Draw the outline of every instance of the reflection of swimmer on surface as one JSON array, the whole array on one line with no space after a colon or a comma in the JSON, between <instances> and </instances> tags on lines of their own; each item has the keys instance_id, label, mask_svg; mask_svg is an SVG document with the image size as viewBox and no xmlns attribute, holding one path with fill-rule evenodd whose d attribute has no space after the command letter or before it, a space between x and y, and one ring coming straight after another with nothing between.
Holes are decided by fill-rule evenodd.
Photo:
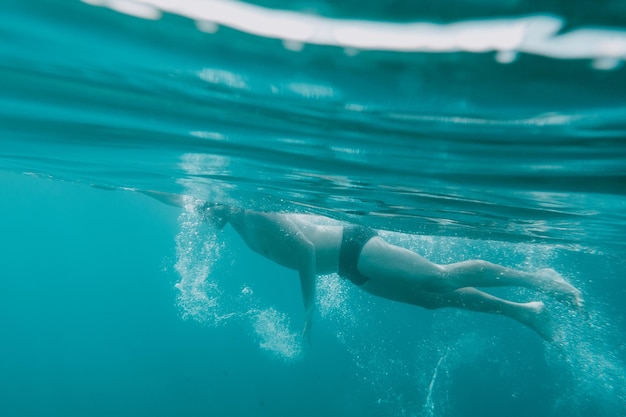
<instances>
[{"instance_id":1,"label":"reflection of swimmer on surface","mask_svg":"<svg viewBox=\"0 0 626 417\"><path fill-rule=\"evenodd\" d=\"M475 288L511 286L526 287L548 294L577 308L582 306L581 293L552 269L544 269L534 272L523 272L480 260L471 260L445 265L436 264L409 250L387 243L373 230L362 226L321 225L311 222L315 217L292 214L257 212L223 205L204 204L200 209L207 222L221 229L229 222L252 250L281 265L299 272L306 314L304 334L309 332L314 306L315 279L317 275L337 273L368 293L391 300L433 309L452 307L507 316L530 327L547 340L552 340L552 330L543 301L518 303L496 297Z\"/></svg>"}]
</instances>

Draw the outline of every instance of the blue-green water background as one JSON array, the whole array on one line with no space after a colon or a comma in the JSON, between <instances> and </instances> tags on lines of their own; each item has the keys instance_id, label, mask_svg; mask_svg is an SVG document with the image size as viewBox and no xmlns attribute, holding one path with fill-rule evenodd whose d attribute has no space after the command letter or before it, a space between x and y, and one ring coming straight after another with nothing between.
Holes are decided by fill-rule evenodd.
<instances>
[{"instance_id":1,"label":"blue-green water background","mask_svg":"<svg viewBox=\"0 0 626 417\"><path fill-rule=\"evenodd\" d=\"M625 123L626 71L621 67L598 71L588 59L563 60L524 54L510 64L497 63L493 53L346 53L341 48L306 45L302 51L285 50L280 42L222 28L215 34L201 33L189 19L167 13L155 22L70 0L66 1L4 1L0 7L0 345L0 416L146 415L455 416L626 416L626 363L624 257L626 166ZM577 315L546 299L560 328L558 342L547 345L531 331L505 318L448 310L428 311L372 298L332 276L321 278L312 346L304 346L298 336L303 318L296 276L249 252L230 228L219 235L200 223L189 206L177 208L145 195L145 191L188 195L199 200L222 200L253 208L318 213L391 231L387 238L443 263L478 257L525 270L552 266L585 292L588 316ZM417 7L408 2L347 3L265 3L273 7L313 10L331 17L444 22L488 17L551 14L564 18L567 27L626 27L623 2L612 1L599 8L583 2L498 4L473 2ZM506 291L500 293L524 301L538 296L530 292Z\"/></svg>"}]
</instances>

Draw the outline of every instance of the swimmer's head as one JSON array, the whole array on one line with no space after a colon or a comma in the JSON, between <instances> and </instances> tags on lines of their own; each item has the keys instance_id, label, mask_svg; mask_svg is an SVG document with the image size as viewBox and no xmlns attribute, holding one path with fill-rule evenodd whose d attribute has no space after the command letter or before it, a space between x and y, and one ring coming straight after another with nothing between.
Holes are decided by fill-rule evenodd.
<instances>
[{"instance_id":1,"label":"swimmer's head","mask_svg":"<svg viewBox=\"0 0 626 417\"><path fill-rule=\"evenodd\" d=\"M206 203L199 207L199 210L204 220L210 225L219 229L223 229L228 222L230 216L232 212L232 208L226 205L221 204L217 203Z\"/></svg>"}]
</instances>

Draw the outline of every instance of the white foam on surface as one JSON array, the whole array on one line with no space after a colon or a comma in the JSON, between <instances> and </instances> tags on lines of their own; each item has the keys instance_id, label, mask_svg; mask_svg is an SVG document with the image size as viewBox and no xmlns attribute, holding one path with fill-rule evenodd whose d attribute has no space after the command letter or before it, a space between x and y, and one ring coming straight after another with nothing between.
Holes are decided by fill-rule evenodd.
<instances>
[{"instance_id":1,"label":"white foam on surface","mask_svg":"<svg viewBox=\"0 0 626 417\"><path fill-rule=\"evenodd\" d=\"M462 51L472 53L496 52L496 61L505 64L513 62L517 53L521 52L561 59L591 59L595 69L615 69L626 57L626 31L613 28L579 28L563 33L559 32L565 25L564 18L552 15L536 15L507 18L478 19L442 24L423 22L394 23L390 22L331 18L315 15L267 8L248 3L230 0L81 0L90 5L110 8L119 12L146 19L158 19L161 13L170 13L193 19L199 28L209 28L208 32L216 32L219 26L224 26L257 36L282 40L285 48L296 52L302 50L304 44L323 45L341 47L353 55L360 50L437 53Z\"/></svg>"}]
</instances>

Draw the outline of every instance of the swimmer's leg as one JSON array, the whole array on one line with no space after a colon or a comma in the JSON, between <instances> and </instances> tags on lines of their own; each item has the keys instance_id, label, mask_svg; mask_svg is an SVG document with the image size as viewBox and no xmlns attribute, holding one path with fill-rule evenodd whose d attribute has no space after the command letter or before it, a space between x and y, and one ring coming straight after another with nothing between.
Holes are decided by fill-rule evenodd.
<instances>
[{"instance_id":1,"label":"swimmer's leg","mask_svg":"<svg viewBox=\"0 0 626 417\"><path fill-rule=\"evenodd\" d=\"M518 303L502 299L476 289L467 287L459 289L448 293L432 293L433 297L427 303L421 302L417 305L433 309L450 307L464 309L478 312L502 315L513 319L529 327L539 334L544 340L551 341L553 337L553 331L548 313L543 302L537 301L522 303Z\"/></svg>"},{"instance_id":2,"label":"swimmer's leg","mask_svg":"<svg viewBox=\"0 0 626 417\"><path fill-rule=\"evenodd\" d=\"M529 288L553 295L559 300L568 302L578 308L582 307L583 302L580 291L566 281L555 271L551 269L543 269L533 272L526 272L513 269L481 260L471 260L442 266L444 281L454 289L469 287L519 286Z\"/></svg>"}]
</instances>

